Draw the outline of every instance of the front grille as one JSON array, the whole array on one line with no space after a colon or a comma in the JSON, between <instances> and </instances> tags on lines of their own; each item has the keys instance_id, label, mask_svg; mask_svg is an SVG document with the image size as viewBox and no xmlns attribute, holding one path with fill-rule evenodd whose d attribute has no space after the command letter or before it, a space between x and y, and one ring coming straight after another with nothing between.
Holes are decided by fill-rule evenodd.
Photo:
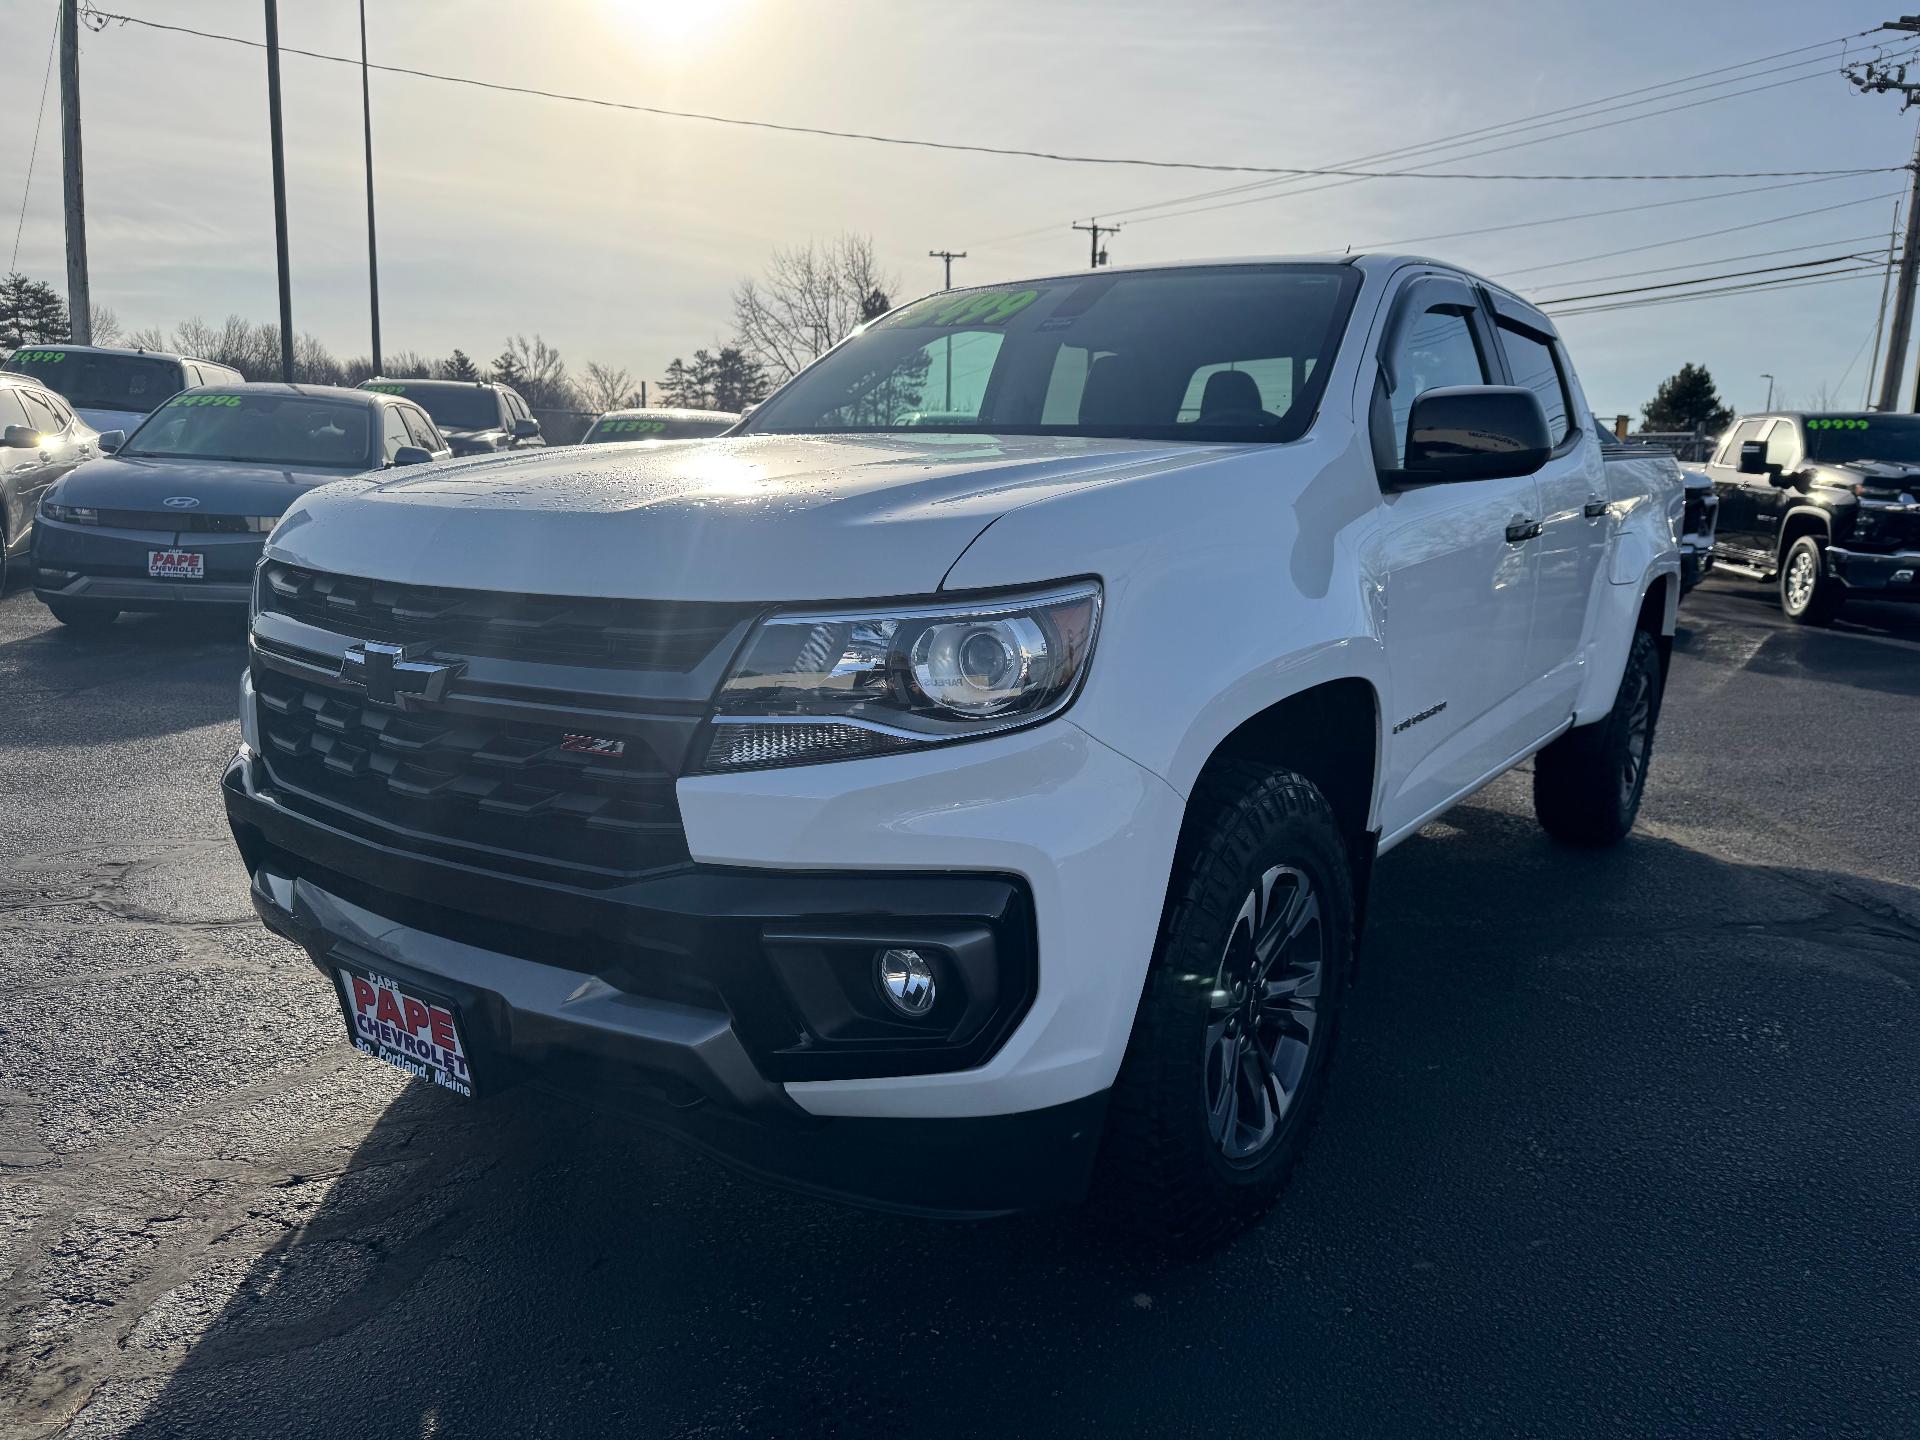
<instances>
[{"instance_id":1,"label":"front grille","mask_svg":"<svg viewBox=\"0 0 1920 1440\"><path fill-rule=\"evenodd\" d=\"M709 603L645 601L524 595L397 584L310 570L276 561L267 565L263 607L300 621L361 640L428 646L436 653L685 673L710 656L759 607Z\"/></svg>"},{"instance_id":2,"label":"front grille","mask_svg":"<svg viewBox=\"0 0 1920 1440\"><path fill-rule=\"evenodd\" d=\"M567 726L474 716L451 706L408 712L373 704L353 690L304 679L256 663L254 676L264 757L272 779L320 819L337 809L408 835L513 857L628 875L688 858L670 770L637 731L622 735L617 722L598 717L570 740Z\"/></svg>"},{"instance_id":3,"label":"front grille","mask_svg":"<svg viewBox=\"0 0 1920 1440\"><path fill-rule=\"evenodd\" d=\"M105 509L98 512L100 526L109 528L173 532L233 534L248 533L249 527L245 516L205 514L188 511L160 511Z\"/></svg>"}]
</instances>

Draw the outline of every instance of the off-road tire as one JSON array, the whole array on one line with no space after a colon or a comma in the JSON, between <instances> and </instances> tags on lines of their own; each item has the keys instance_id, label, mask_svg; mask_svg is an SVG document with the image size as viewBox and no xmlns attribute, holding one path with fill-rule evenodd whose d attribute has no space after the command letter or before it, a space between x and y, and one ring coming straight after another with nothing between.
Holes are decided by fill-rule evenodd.
<instances>
[{"instance_id":1,"label":"off-road tire","mask_svg":"<svg viewBox=\"0 0 1920 1440\"><path fill-rule=\"evenodd\" d=\"M1196 789L1174 869L1161 931L1127 1050L1111 1098L1094 1191L1094 1210L1127 1241L1165 1252L1192 1252L1220 1242L1264 1213L1275 1201L1302 1153L1324 1097L1341 1007L1352 969L1355 921L1350 859L1335 814L1320 790L1297 773L1254 762L1233 762L1209 772ZM1248 898L1276 866L1307 879L1317 900L1320 963L1313 1021L1297 1083L1264 1148L1231 1162L1212 1128L1207 1090L1218 1057L1211 1038L1219 1027L1216 983Z\"/></svg>"},{"instance_id":2,"label":"off-road tire","mask_svg":"<svg viewBox=\"0 0 1920 1440\"><path fill-rule=\"evenodd\" d=\"M1846 598L1844 584L1828 573L1824 547L1818 537L1808 534L1796 539L1783 557L1778 578L1778 590L1783 613L1795 623L1812 626L1829 626L1840 610Z\"/></svg>"},{"instance_id":3,"label":"off-road tire","mask_svg":"<svg viewBox=\"0 0 1920 1440\"><path fill-rule=\"evenodd\" d=\"M1533 802L1538 820L1551 836L1567 844L1601 848L1618 843L1631 831L1641 802L1652 754L1663 689L1660 656L1655 636L1643 630L1635 632L1614 706L1605 718L1567 731L1538 754L1534 765Z\"/></svg>"},{"instance_id":4,"label":"off-road tire","mask_svg":"<svg viewBox=\"0 0 1920 1440\"><path fill-rule=\"evenodd\" d=\"M81 633L98 632L110 627L120 615L118 609L84 602L60 601L49 600L47 604L55 619L63 625Z\"/></svg>"}]
</instances>

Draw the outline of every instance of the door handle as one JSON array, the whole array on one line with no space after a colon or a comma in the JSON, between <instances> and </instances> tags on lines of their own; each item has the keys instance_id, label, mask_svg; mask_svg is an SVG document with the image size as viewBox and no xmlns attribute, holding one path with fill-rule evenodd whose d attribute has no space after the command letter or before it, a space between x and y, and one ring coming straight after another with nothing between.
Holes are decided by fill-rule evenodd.
<instances>
[{"instance_id":1,"label":"door handle","mask_svg":"<svg viewBox=\"0 0 1920 1440\"><path fill-rule=\"evenodd\" d=\"M1521 518L1509 523L1505 530L1506 541L1511 544L1518 544L1539 536L1543 533L1543 527L1540 521Z\"/></svg>"},{"instance_id":2,"label":"door handle","mask_svg":"<svg viewBox=\"0 0 1920 1440\"><path fill-rule=\"evenodd\" d=\"M1590 500L1584 506L1583 513L1586 518L1599 518L1609 512L1609 502L1601 500Z\"/></svg>"}]
</instances>

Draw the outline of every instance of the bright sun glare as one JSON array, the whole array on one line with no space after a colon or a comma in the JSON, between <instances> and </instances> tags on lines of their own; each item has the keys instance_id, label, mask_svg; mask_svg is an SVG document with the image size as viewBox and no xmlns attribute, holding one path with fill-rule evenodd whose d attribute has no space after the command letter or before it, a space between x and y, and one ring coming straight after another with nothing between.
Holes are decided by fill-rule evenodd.
<instances>
[{"instance_id":1,"label":"bright sun glare","mask_svg":"<svg viewBox=\"0 0 1920 1440\"><path fill-rule=\"evenodd\" d=\"M679 52L723 42L733 21L740 18L749 0L601 0L602 7L621 21L625 29L642 46Z\"/></svg>"}]
</instances>

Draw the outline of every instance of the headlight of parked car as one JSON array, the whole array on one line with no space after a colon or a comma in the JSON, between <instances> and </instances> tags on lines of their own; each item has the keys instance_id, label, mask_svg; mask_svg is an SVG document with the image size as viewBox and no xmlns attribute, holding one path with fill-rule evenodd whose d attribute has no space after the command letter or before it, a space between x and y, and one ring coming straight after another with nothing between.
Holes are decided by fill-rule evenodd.
<instances>
[{"instance_id":1,"label":"headlight of parked car","mask_svg":"<svg viewBox=\"0 0 1920 1440\"><path fill-rule=\"evenodd\" d=\"M994 734L1042 722L1067 708L1083 682L1098 626L1102 595L1098 582L1075 582L1028 594L950 604L776 614L759 625L723 688L704 767L711 772L812 763L905 751Z\"/></svg>"},{"instance_id":2,"label":"headlight of parked car","mask_svg":"<svg viewBox=\"0 0 1920 1440\"><path fill-rule=\"evenodd\" d=\"M40 507L40 512L43 517L52 521L74 524L89 525L97 525L99 521L98 511L94 508L63 505L44 500Z\"/></svg>"}]
</instances>

